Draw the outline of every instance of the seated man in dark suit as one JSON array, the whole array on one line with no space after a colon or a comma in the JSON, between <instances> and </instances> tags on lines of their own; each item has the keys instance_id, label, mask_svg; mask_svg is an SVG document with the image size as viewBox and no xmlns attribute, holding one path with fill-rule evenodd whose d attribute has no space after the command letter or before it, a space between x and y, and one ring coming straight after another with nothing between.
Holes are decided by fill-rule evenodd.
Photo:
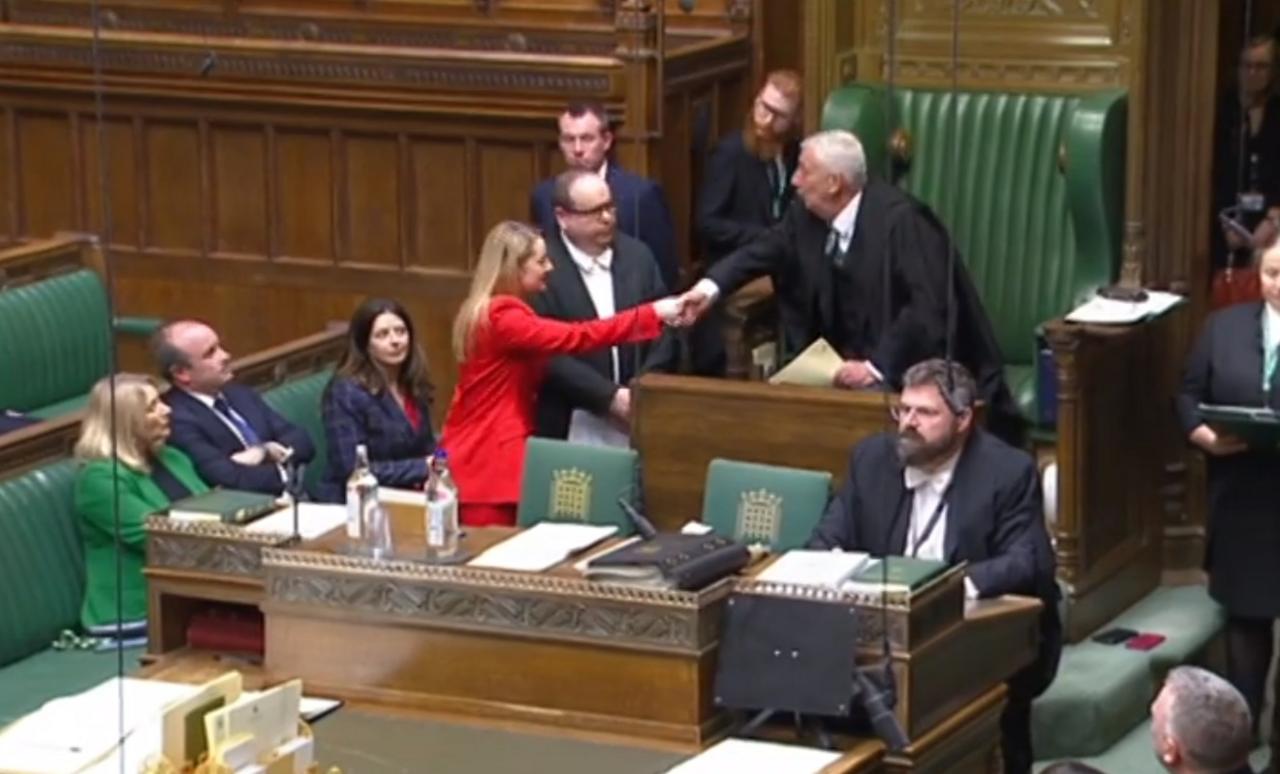
<instances>
[{"instance_id":1,"label":"seated man in dark suit","mask_svg":"<svg viewBox=\"0 0 1280 774\"><path fill-rule=\"evenodd\" d=\"M616 208L609 185L595 173L569 169L556 178L554 193L557 231L544 233L547 253L553 265L545 290L531 301L539 315L569 321L582 321L610 317L617 313L668 295L649 247L638 240L618 232ZM675 367L676 350L673 333L668 332L654 342L631 343L581 354L554 357L549 363L537 405L537 435L590 443L611 442L626 446L630 415L630 380L648 370L669 370Z\"/></svg>"},{"instance_id":2,"label":"seated man in dark suit","mask_svg":"<svg viewBox=\"0 0 1280 774\"><path fill-rule=\"evenodd\" d=\"M1056 608L1055 559L1044 524L1039 479L1034 461L1026 452L1008 445L973 424L976 385L964 367L935 358L910 367L903 376L903 389L896 413L899 431L869 437L854 447L845 482L810 538L810 547L865 551L875 555L905 555L956 563L967 562L966 590L970 599L1020 593L1043 600L1039 657L1009 681L1009 699L1001 722L1006 773L1025 774L1031 767L1030 701L1047 687L1055 674L1061 645L1061 627Z\"/></svg>"},{"instance_id":3,"label":"seated man in dark suit","mask_svg":"<svg viewBox=\"0 0 1280 774\"><path fill-rule=\"evenodd\" d=\"M1163 687L1151 706L1151 731L1155 756L1166 770L1180 774L1253 774L1247 762L1253 742L1253 725L1250 710L1242 694L1228 681L1200 667L1180 666L1169 671Z\"/></svg>"},{"instance_id":4,"label":"seated man in dark suit","mask_svg":"<svg viewBox=\"0 0 1280 774\"><path fill-rule=\"evenodd\" d=\"M609 156L614 141L606 110L599 103L570 103L558 119L559 145L567 168L593 172L604 178L611 188L616 208L618 230L646 244L652 252L667 287L675 290L679 277L679 257L677 253L674 226L665 194L657 183L625 170ZM539 182L531 194L531 218L544 234L554 234L558 229L553 200L554 177Z\"/></svg>"},{"instance_id":5,"label":"seated man in dark suit","mask_svg":"<svg viewBox=\"0 0 1280 774\"><path fill-rule=\"evenodd\" d=\"M274 494L283 493L286 483L285 461L301 465L311 461L316 451L308 433L280 416L253 389L231 383L230 355L222 348L216 331L197 320L178 320L162 326L151 339L152 354L161 372L174 386L162 398L172 410L170 443L191 457L201 478L212 486Z\"/></svg>"}]
</instances>

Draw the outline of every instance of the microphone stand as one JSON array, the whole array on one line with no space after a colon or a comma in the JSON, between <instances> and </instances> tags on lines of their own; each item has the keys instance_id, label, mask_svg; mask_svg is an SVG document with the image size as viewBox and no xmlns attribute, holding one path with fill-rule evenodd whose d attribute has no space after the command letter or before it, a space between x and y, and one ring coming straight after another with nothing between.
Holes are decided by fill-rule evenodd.
<instances>
[{"instance_id":1,"label":"microphone stand","mask_svg":"<svg viewBox=\"0 0 1280 774\"><path fill-rule=\"evenodd\" d=\"M301 464L295 463L291 460L286 460L285 464L286 478L286 490L292 500L292 529L291 542L299 544L302 540L299 527L300 509L300 501L304 491L303 480L306 467L305 463Z\"/></svg>"}]
</instances>

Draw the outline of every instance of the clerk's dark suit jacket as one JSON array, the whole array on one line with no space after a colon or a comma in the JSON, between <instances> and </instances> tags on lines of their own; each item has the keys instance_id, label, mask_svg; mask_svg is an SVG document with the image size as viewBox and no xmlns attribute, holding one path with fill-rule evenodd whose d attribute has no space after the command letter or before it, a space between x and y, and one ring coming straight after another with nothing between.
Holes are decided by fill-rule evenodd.
<instances>
[{"instance_id":1,"label":"clerk's dark suit jacket","mask_svg":"<svg viewBox=\"0 0 1280 774\"><path fill-rule=\"evenodd\" d=\"M1225 456L1206 455L1209 518L1205 560L1211 595L1234 615L1256 618L1280 618L1280 596L1274 592L1280 584L1280 562L1276 561L1276 547L1280 545L1280 522L1277 511L1280 500L1280 454L1274 450L1256 449ZM1209 316L1186 364L1183 383L1175 403L1183 432L1189 434L1203 422L1199 404L1266 407L1268 395L1262 384L1264 363L1263 302L1248 302L1227 307Z\"/></svg>"},{"instance_id":2,"label":"clerk's dark suit jacket","mask_svg":"<svg viewBox=\"0 0 1280 774\"><path fill-rule=\"evenodd\" d=\"M1034 460L1025 452L1008 445L982 429L975 429L956 464L947 498L948 503L944 541L945 560L952 563L968 562L967 574L982 597L1016 594L1039 597L1043 603L1040 650L1037 660L1010 681L1010 688L1025 698L1040 694L1055 676L1061 647L1061 626L1056 605L1060 595L1055 580L1055 558L1044 523L1041 489ZM906 544L912 497L903 480L904 467L896 454L894 433L881 433L854 446L845 482L810 538L810 548L857 550L880 556L903 554Z\"/></svg>"},{"instance_id":3,"label":"clerk's dark suit jacket","mask_svg":"<svg viewBox=\"0 0 1280 774\"><path fill-rule=\"evenodd\" d=\"M667 200L661 186L653 181L624 169L611 159L607 165L606 176L617 210L617 231L638 239L649 247L667 287L674 289L679 281L680 260L677 249L674 225ZM548 178L537 185L531 195L531 215L535 224L547 235L558 233L559 228L554 212L553 198L554 178Z\"/></svg>"},{"instance_id":4,"label":"clerk's dark suit jacket","mask_svg":"<svg viewBox=\"0 0 1280 774\"><path fill-rule=\"evenodd\" d=\"M539 394L536 415L536 435L566 439L572 410L583 409L602 415L606 414L617 387L648 371L673 371L677 365L678 349L675 334L668 330L654 341L624 344L618 347L619 382L614 383L610 348L606 348L575 355L562 355L551 359ZM598 315L580 271L570 256L558 229L546 237L547 253L554 265L545 290L530 301L538 315L566 321L596 320ZM611 270L616 313L666 296L667 290L649 248L638 240L619 232L615 238Z\"/></svg>"},{"instance_id":5,"label":"clerk's dark suit jacket","mask_svg":"<svg viewBox=\"0 0 1280 774\"><path fill-rule=\"evenodd\" d=\"M776 222L772 212L774 187L771 183L768 170L774 162L761 160L746 148L742 131L738 130L724 137L716 146L709 157L697 203L696 228L705 248L709 262L713 262L761 236ZM794 194L790 181L796 167L799 151L799 142L792 142L785 147L782 154L785 175L780 212L785 214Z\"/></svg>"},{"instance_id":6,"label":"clerk's dark suit jacket","mask_svg":"<svg viewBox=\"0 0 1280 774\"><path fill-rule=\"evenodd\" d=\"M170 419L171 433L168 443L186 453L193 461L201 479L211 486L273 494L283 493L284 485L278 466L270 462L252 466L236 463L230 459L231 455L244 449L244 444L215 411L181 388L167 390L163 399L172 411ZM274 410L251 388L233 383L223 387L222 395L232 409L244 419L263 442L274 441L293 449L293 462L300 464L309 463L315 455L314 444L307 431L291 423Z\"/></svg>"},{"instance_id":7,"label":"clerk's dark suit jacket","mask_svg":"<svg viewBox=\"0 0 1280 774\"><path fill-rule=\"evenodd\" d=\"M782 331L782 361L788 360L821 336L847 359L869 359L884 376L888 386L898 390L903 372L917 362L946 354L949 304L953 304L953 357L970 370L988 407L989 425L1007 430L1001 436L1014 438L1021 431L1019 413L1003 378L1003 360L992 326L961 259L957 255L953 283L948 284L950 237L930 209L892 186L870 179L863 190L852 239L839 268L824 254L830 224L811 213L797 197L783 220L747 245L716 263L706 274L720 287L722 299L751 279L766 274L773 276Z\"/></svg>"}]
</instances>

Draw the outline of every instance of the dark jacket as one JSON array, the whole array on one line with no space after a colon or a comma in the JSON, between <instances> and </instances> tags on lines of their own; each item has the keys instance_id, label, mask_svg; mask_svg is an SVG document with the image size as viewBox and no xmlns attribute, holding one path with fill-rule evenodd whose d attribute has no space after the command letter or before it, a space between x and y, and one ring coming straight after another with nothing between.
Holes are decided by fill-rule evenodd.
<instances>
[{"instance_id":1,"label":"dark jacket","mask_svg":"<svg viewBox=\"0 0 1280 774\"><path fill-rule=\"evenodd\" d=\"M675 334L668 330L657 340L623 344L618 347L619 381L614 382L611 348L604 348L573 355L560 355L549 361L545 380L539 392L536 433L544 437L567 438L572 410L582 409L601 415L606 414L617 388L645 372L675 370L677 355ZM532 299L531 305L540 316L567 321L597 320L598 315L581 274L558 231L546 237L547 250L554 266L545 291ZM617 233L610 272L613 280L615 313L664 297L667 291L648 247L634 238Z\"/></svg>"},{"instance_id":2,"label":"dark jacket","mask_svg":"<svg viewBox=\"0 0 1280 774\"><path fill-rule=\"evenodd\" d=\"M169 444L183 451L192 459L201 478L211 486L280 495L284 490L284 483L278 465L268 462L257 465L242 465L231 460L231 455L244 449L245 445L212 408L181 388L167 390L163 399L171 409L171 432ZM315 455L314 443L305 430L291 423L270 407L254 389L242 385L228 384L222 389L222 395L233 411L246 421L262 442L273 441L293 449L293 462L307 464Z\"/></svg>"},{"instance_id":3,"label":"dark jacket","mask_svg":"<svg viewBox=\"0 0 1280 774\"><path fill-rule=\"evenodd\" d=\"M1040 694L1055 677L1061 646L1061 627L1057 607L1059 592L1055 579L1055 557L1044 523L1042 496L1035 461L1025 452L1008 445L982 429L975 429L958 459L947 496L944 556L949 563L968 562L967 575L983 598L1015 593L1042 599L1040 654L1036 661L1013 679L1011 684L1024 698ZM904 467L896 454L894 433L882 433L865 439L853 448L846 479L810 538L809 548L865 551L878 556L904 554L909 524L911 494L904 484Z\"/></svg>"},{"instance_id":4,"label":"dark jacket","mask_svg":"<svg viewBox=\"0 0 1280 774\"><path fill-rule=\"evenodd\" d=\"M326 388L322 400L322 414L328 446L328 467L316 493L318 500L340 503L345 497L346 481L355 467L356 445L366 445L372 471L380 485L399 488L418 488L428 476L426 457L435 450L435 439L428 406L418 401L417 407L422 419L420 428L415 431L395 397L386 391L374 394L349 378L335 376Z\"/></svg>"}]
</instances>

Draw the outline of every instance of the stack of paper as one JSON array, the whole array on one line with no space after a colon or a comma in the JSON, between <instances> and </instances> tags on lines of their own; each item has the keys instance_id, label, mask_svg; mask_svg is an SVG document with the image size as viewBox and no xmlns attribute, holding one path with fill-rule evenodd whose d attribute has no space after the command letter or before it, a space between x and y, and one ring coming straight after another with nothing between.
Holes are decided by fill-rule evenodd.
<instances>
[{"instance_id":1,"label":"stack of paper","mask_svg":"<svg viewBox=\"0 0 1280 774\"><path fill-rule=\"evenodd\" d=\"M792 384L809 386L828 387L833 386L834 378L843 363L843 359L830 343L820 337L811 344L782 369L768 379L770 384Z\"/></svg>"},{"instance_id":2,"label":"stack of paper","mask_svg":"<svg viewBox=\"0 0 1280 774\"><path fill-rule=\"evenodd\" d=\"M841 752L761 741L730 738L725 740L668 770L668 774L722 774L726 772L785 772L789 774L816 774L840 758Z\"/></svg>"},{"instance_id":3,"label":"stack of paper","mask_svg":"<svg viewBox=\"0 0 1280 774\"><path fill-rule=\"evenodd\" d=\"M1066 320L1072 322L1094 324L1132 324L1148 318L1158 317L1185 300L1183 296L1172 293L1157 291L1146 291L1147 299L1139 302L1124 301L1095 296L1068 314Z\"/></svg>"},{"instance_id":4,"label":"stack of paper","mask_svg":"<svg viewBox=\"0 0 1280 774\"><path fill-rule=\"evenodd\" d=\"M347 514L345 505L337 504L302 503L298 504L298 532L304 540L311 540L344 526ZM293 507L289 506L278 510L244 527L244 531L286 535L293 535L294 519Z\"/></svg>"},{"instance_id":5,"label":"stack of paper","mask_svg":"<svg viewBox=\"0 0 1280 774\"><path fill-rule=\"evenodd\" d=\"M782 555L756 576L757 581L794 585L817 586L838 591L843 584L863 569L869 561L869 554L860 552L823 551L809 550L792 550Z\"/></svg>"},{"instance_id":6,"label":"stack of paper","mask_svg":"<svg viewBox=\"0 0 1280 774\"><path fill-rule=\"evenodd\" d=\"M552 522L541 522L492 547L469 562L469 566L487 568L536 572L544 571L563 561L574 553L585 549L615 534L618 528L614 525L603 526Z\"/></svg>"}]
</instances>

